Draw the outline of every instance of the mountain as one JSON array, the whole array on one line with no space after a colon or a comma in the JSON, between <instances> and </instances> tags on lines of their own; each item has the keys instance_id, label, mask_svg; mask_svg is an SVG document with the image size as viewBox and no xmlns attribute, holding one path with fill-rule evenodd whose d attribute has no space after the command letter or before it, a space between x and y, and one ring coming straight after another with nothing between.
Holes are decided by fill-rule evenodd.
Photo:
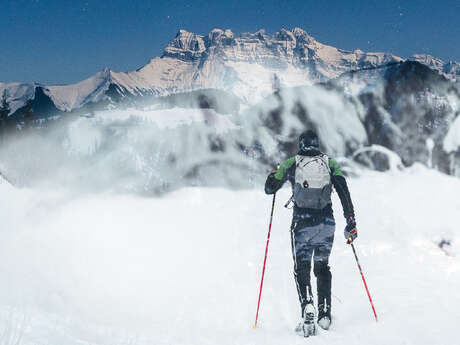
<instances>
[{"instance_id":1,"label":"mountain","mask_svg":"<svg viewBox=\"0 0 460 345\"><path fill-rule=\"evenodd\" d=\"M377 170L408 166L420 162L446 173L459 176L460 160L458 137L459 92L456 84L426 66L414 61L406 61L374 68L345 73L327 82L304 86L284 87L257 103L236 110L237 103L230 100L225 93L207 92L207 97L226 100L213 108L204 103L194 110L181 107L162 107L165 103L176 104L192 104L202 94L192 92L166 96L164 103L138 108L122 108L94 111L91 117L63 116L38 130L30 127L29 135L17 135L0 147L1 171L18 185L54 184L68 186L83 180L89 190L108 189L146 193L160 193L191 185L246 188L262 184L267 172L275 165L297 152L299 134L306 129L315 129L320 137L322 150L340 161L344 170L353 175L357 162Z\"/></svg>"},{"instance_id":2,"label":"mountain","mask_svg":"<svg viewBox=\"0 0 460 345\"><path fill-rule=\"evenodd\" d=\"M414 54L408 59L412 61L416 61L428 66L432 69L437 71L445 77L454 81L460 80L460 63L453 61L445 62L440 59L427 54Z\"/></svg>"},{"instance_id":3,"label":"mountain","mask_svg":"<svg viewBox=\"0 0 460 345\"><path fill-rule=\"evenodd\" d=\"M455 174L454 167L460 163L451 154L452 148L443 144L447 135L459 113L458 103L460 96L460 90L457 84L425 65L414 61L406 61L402 63L392 64L375 69L348 72L329 83L343 90L345 94L358 99L364 110L363 123L366 129L369 144L376 144L384 146L399 154L403 162L407 166L420 162L433 166L446 173ZM434 146L430 148L429 140Z\"/></svg>"},{"instance_id":4,"label":"mountain","mask_svg":"<svg viewBox=\"0 0 460 345\"><path fill-rule=\"evenodd\" d=\"M69 112L89 104L96 104L100 102L117 102L147 95L159 96L199 89L218 89L227 91L242 99L246 103L253 104L272 92L275 74L281 85L288 86L304 85L335 78L347 71L380 66L389 63L405 60L393 54L343 50L319 42L305 31L299 28L291 30L282 29L270 37L263 29L253 33L244 33L237 36L230 30L214 29L204 37L181 29L165 49L161 57L155 57L145 66L135 71L127 72L116 72L106 69L77 84L67 85L48 85L38 84L0 83L0 95L9 105L11 115L36 97L37 92L42 92L53 104L56 112ZM413 55L411 59L421 62L454 79L460 72L459 64L454 62L445 63L440 60L424 55Z\"/></svg>"},{"instance_id":5,"label":"mountain","mask_svg":"<svg viewBox=\"0 0 460 345\"><path fill-rule=\"evenodd\" d=\"M190 185L226 186L245 188L261 182L267 171L282 159L296 153L298 135L305 129L314 128L319 134L324 152L344 159L340 162L352 171L354 160L378 170L386 170L398 160L405 166L420 162L452 175L460 176L460 145L457 139L460 108L460 87L453 77L440 72L445 64L440 60L426 58L420 62L377 53L348 52L320 44L301 29L282 30L269 38L264 31L234 37L231 31L216 30L205 37L181 31L165 50L163 56L154 59L140 70L126 73L116 73L107 69L75 85L63 86L49 86L38 84L0 84L0 89L11 110L9 121L22 111L29 120L31 112L42 117L50 114L70 112L69 116L58 117L54 125L44 126L32 136L18 136L0 149L3 172L9 177L20 172L24 175L15 177L17 184L28 184L48 180L51 172L57 172L54 180L66 185L69 181L84 178L88 185L95 188L118 188L131 191L160 192ZM114 175L115 185L104 177ZM6 111L0 109L2 119Z\"/></svg>"},{"instance_id":6,"label":"mountain","mask_svg":"<svg viewBox=\"0 0 460 345\"><path fill-rule=\"evenodd\" d=\"M405 61L377 67L343 73L340 77L311 86L285 88L246 110L243 117L249 120L244 124L245 128L253 126L253 138L260 141L265 137L275 138L278 143L274 153L264 152L270 164L275 164L280 154L286 157L296 152L298 135L307 128L313 128L318 132L324 152L341 157L355 157L360 148L370 145L382 146L398 154L404 166L409 166L419 161L443 172L459 176L460 166L460 145L457 140L460 91L459 86L425 65L414 61ZM367 165L385 170L390 166L388 154L381 157L384 150L372 150L371 156L359 159L372 160ZM261 146L265 148L275 146L265 140Z\"/></svg>"}]
</instances>

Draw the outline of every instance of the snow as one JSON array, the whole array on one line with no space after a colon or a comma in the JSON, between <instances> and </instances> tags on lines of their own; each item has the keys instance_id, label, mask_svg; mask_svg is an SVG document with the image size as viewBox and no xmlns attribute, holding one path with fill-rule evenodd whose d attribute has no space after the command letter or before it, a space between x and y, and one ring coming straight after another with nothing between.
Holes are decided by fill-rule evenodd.
<instances>
[{"instance_id":1,"label":"snow","mask_svg":"<svg viewBox=\"0 0 460 345\"><path fill-rule=\"evenodd\" d=\"M190 125L194 123L205 123L213 128L216 133L224 133L230 130L237 129L237 126L225 115L217 113L212 109L196 109L180 108L176 108L157 110L143 110L132 108L124 110L108 110L95 112L96 121L108 122L127 120L132 117L136 117L143 120L157 125L159 129L176 128L185 125ZM85 123L85 118L80 120Z\"/></svg>"},{"instance_id":2,"label":"snow","mask_svg":"<svg viewBox=\"0 0 460 345\"><path fill-rule=\"evenodd\" d=\"M65 111L69 111L80 108L83 105L89 102L96 102L103 98L105 92L108 88L110 83L110 71L107 68L103 71L99 72L92 76L76 84L55 86L48 86L46 92L50 97L58 109Z\"/></svg>"},{"instance_id":3,"label":"snow","mask_svg":"<svg viewBox=\"0 0 460 345\"><path fill-rule=\"evenodd\" d=\"M8 182L0 173L0 185L3 192L10 192L14 190L14 187L10 184L12 183Z\"/></svg>"},{"instance_id":4,"label":"snow","mask_svg":"<svg viewBox=\"0 0 460 345\"><path fill-rule=\"evenodd\" d=\"M447 134L444 139L443 144L443 150L449 153L454 152L458 150L460 146L460 118L458 115L457 117L452 124Z\"/></svg>"},{"instance_id":5,"label":"snow","mask_svg":"<svg viewBox=\"0 0 460 345\"><path fill-rule=\"evenodd\" d=\"M68 138L65 142L65 145L68 147L71 154L74 153L81 155L91 155L95 153L99 148L102 141L102 132L93 124L94 120L91 119L80 118L73 122L69 125L68 134Z\"/></svg>"},{"instance_id":6,"label":"snow","mask_svg":"<svg viewBox=\"0 0 460 345\"><path fill-rule=\"evenodd\" d=\"M277 128L280 132L280 138L292 138L294 132L299 134L299 129L304 128L305 122L312 123L322 141L322 146L327 153L336 156L346 156L347 150L351 148L356 149L367 142L367 135L362 122L364 111L359 105L341 94L332 90L327 90L320 86L303 87L281 90L281 101L277 96L273 95L267 98L261 103L244 111L242 115L252 125L244 124L244 128L255 126L254 132L262 132L266 126L258 124L257 119L265 122L274 110L281 109L282 125ZM307 121L303 120L295 113L295 109L299 107L299 104L308 110ZM264 150L267 150L267 140L263 142Z\"/></svg>"},{"instance_id":7,"label":"snow","mask_svg":"<svg viewBox=\"0 0 460 345\"><path fill-rule=\"evenodd\" d=\"M106 142L108 138L104 134L105 130L115 123L119 124L124 123L128 123L133 117L137 119L159 131L158 135L161 135L162 130L168 129L172 130L186 126L190 127L199 124L204 125L216 134L225 134L226 132L239 129L227 116L217 113L212 109L195 109L173 108L168 109L149 111L135 109L117 110L108 110L95 112L94 117L87 118L83 117L77 119L69 124L67 135L64 145L68 148L70 153L90 156L95 154L99 150L100 146Z\"/></svg>"},{"instance_id":8,"label":"snow","mask_svg":"<svg viewBox=\"0 0 460 345\"><path fill-rule=\"evenodd\" d=\"M77 189L96 190L120 190L134 192L158 193L167 189L174 189L184 185L195 184L210 186L248 187L247 171L251 170L254 177L261 178L264 173L263 165L254 154L245 151L246 146L250 150L254 136L251 128L241 128L234 116L220 114L211 109L195 109L174 108L170 109L136 109L97 111L90 117L74 117L49 128L46 136L32 134L13 138L0 147L1 166L0 171L21 186L34 186L44 184L56 189L66 188L70 185ZM268 137L269 144L276 142L273 137ZM81 185L83 179L85 184Z\"/></svg>"},{"instance_id":9,"label":"snow","mask_svg":"<svg viewBox=\"0 0 460 345\"><path fill-rule=\"evenodd\" d=\"M26 104L27 101L34 98L36 84L12 83L0 83L0 98L3 103L3 98L6 97L6 101L9 106L10 110L10 114L14 113L17 110Z\"/></svg>"},{"instance_id":10,"label":"snow","mask_svg":"<svg viewBox=\"0 0 460 345\"><path fill-rule=\"evenodd\" d=\"M259 64L242 61L233 62L228 60L225 65L234 70L240 77L232 86L232 92L249 104L255 104L273 93L273 78L275 74L279 77L281 85L293 87L295 86L310 85L316 80L310 76L309 70L296 67L288 64L284 69L272 68Z\"/></svg>"},{"instance_id":11,"label":"snow","mask_svg":"<svg viewBox=\"0 0 460 345\"><path fill-rule=\"evenodd\" d=\"M359 105L339 93L312 86L281 90L282 100L273 95L265 102L237 114L220 114L211 109L187 109L183 108L161 109L157 106L140 109L118 109L95 111L88 117L71 117L48 129L46 136L38 135L19 136L11 139L0 148L2 171L21 185L33 186L44 183L58 189L70 184L79 186L79 180L85 180L85 189L157 192L190 184L194 185L239 188L252 187L253 183L261 183L270 162L275 162L280 159L280 142L295 142L306 122L314 124L322 139L325 150L334 157L346 156L348 150L354 150L366 144L367 136L361 121L363 113ZM266 126L271 111L278 109L283 101L282 123L278 132ZM311 109L304 120L297 112L299 99L305 109ZM249 170L252 178L246 178Z\"/></svg>"},{"instance_id":12,"label":"snow","mask_svg":"<svg viewBox=\"0 0 460 345\"><path fill-rule=\"evenodd\" d=\"M369 146L363 147L359 149L354 152L352 157L354 158L363 153L370 153L377 152L385 155L388 159L389 166L389 170L394 171L400 170L404 169L404 166L400 157L394 152L380 145L376 145L374 144Z\"/></svg>"},{"instance_id":13,"label":"snow","mask_svg":"<svg viewBox=\"0 0 460 345\"><path fill-rule=\"evenodd\" d=\"M212 188L185 188L160 198L148 198L132 195L67 193L60 190L16 189L5 183L0 183L0 217L2 221L0 248L0 333L4 342L25 344L285 344L304 344L306 340L295 335L293 330L298 320L299 308L292 273L289 228L291 213L282 206L290 193L288 187L280 191L277 196L258 330L253 328L271 201L261 190L234 191ZM460 185L457 179L417 165L409 169L386 173L362 172L361 177L348 180L355 205L359 235L355 245L379 316L379 323L375 323L351 250L342 236L344 222L338 196L333 194L337 228L334 246L330 261L333 275L333 323L330 332L321 331L318 337L307 340L312 344L457 344L456 331L460 317L459 232ZM453 256L448 256L435 245L442 238L453 243Z\"/></svg>"},{"instance_id":14,"label":"snow","mask_svg":"<svg viewBox=\"0 0 460 345\"><path fill-rule=\"evenodd\" d=\"M409 60L416 61L426 65L432 69L437 71L445 77L454 81L458 80L459 75L458 71L460 67L460 63L453 61L445 62L438 58L432 56L428 54L414 54L408 58Z\"/></svg>"}]
</instances>

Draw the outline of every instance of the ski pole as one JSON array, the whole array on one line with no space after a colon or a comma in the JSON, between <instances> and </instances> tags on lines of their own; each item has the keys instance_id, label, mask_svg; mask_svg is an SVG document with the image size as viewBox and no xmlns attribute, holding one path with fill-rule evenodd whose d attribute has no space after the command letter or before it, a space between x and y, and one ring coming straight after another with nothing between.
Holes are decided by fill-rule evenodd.
<instances>
[{"instance_id":1,"label":"ski pole","mask_svg":"<svg viewBox=\"0 0 460 345\"><path fill-rule=\"evenodd\" d=\"M270 219L268 232L264 259L260 287L258 301L257 309L254 326L253 325L254 330L257 326L261 296L263 284L265 270L268 251L268 247L269 243L273 217L275 201L276 193L274 193L272 203Z\"/></svg>"},{"instance_id":2,"label":"ski pole","mask_svg":"<svg viewBox=\"0 0 460 345\"><path fill-rule=\"evenodd\" d=\"M355 248L352 242L352 238L350 236L349 241L350 243L356 260L358 268L360 272L364 285L366 291L372 308L376 322L378 322L378 319L374 305L365 279L357 256Z\"/></svg>"}]
</instances>

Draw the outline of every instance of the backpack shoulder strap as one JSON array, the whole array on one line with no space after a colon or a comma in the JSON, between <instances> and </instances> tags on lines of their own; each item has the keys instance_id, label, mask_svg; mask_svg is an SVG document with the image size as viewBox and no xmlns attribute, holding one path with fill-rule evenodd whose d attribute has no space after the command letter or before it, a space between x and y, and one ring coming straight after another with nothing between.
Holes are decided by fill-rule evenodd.
<instances>
[{"instance_id":1,"label":"backpack shoulder strap","mask_svg":"<svg viewBox=\"0 0 460 345\"><path fill-rule=\"evenodd\" d=\"M330 157L326 154L322 153L320 156L320 158L326 165L327 166L330 173L331 175L332 173L332 171L330 161L331 161Z\"/></svg>"}]
</instances>

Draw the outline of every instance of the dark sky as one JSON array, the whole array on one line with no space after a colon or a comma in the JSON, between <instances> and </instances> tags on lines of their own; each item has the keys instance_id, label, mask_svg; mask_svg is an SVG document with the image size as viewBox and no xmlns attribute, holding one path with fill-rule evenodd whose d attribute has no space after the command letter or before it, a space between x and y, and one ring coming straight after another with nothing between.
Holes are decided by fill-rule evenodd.
<instances>
[{"instance_id":1,"label":"dark sky","mask_svg":"<svg viewBox=\"0 0 460 345\"><path fill-rule=\"evenodd\" d=\"M134 70L146 64L150 58L160 55L167 44L181 28L204 35L214 28L231 28L236 34L265 28L270 35L282 27L289 28L300 26L321 42L345 49L359 48L365 51L382 51L391 52L404 57L416 53L428 53L446 60L460 60L460 0L425 0L409 1L375 0L357 1L350 0L334 1L307 0L291 1L254 0L238 1L194 1L172 0L167 1L91 0L0 0L0 82L12 81L54 83L72 83L84 79L107 66L116 71Z\"/></svg>"}]
</instances>

